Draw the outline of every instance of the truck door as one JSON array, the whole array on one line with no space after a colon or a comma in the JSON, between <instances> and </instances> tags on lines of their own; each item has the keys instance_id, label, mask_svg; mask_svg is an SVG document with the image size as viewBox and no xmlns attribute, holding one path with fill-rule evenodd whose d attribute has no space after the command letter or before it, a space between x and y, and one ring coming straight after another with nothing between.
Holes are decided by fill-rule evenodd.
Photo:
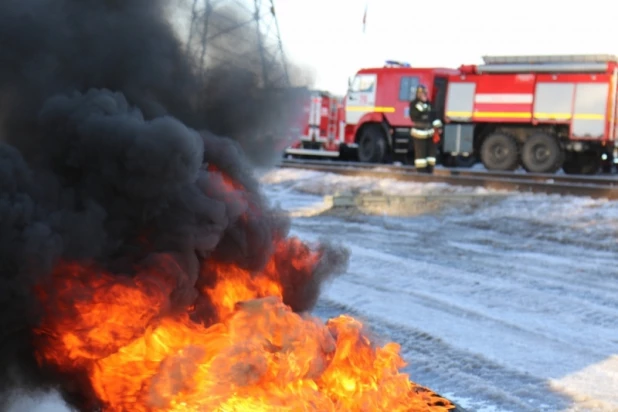
<instances>
[{"instance_id":1,"label":"truck door","mask_svg":"<svg viewBox=\"0 0 618 412\"><path fill-rule=\"evenodd\" d=\"M447 79L443 77L435 77L433 87L434 88L433 105L438 119L444 119L445 106L446 96L447 83Z\"/></svg>"},{"instance_id":2,"label":"truck door","mask_svg":"<svg viewBox=\"0 0 618 412\"><path fill-rule=\"evenodd\" d=\"M377 78L377 74L358 74L354 78L346 96L346 124L357 124L361 118L365 113L372 112L375 106L376 96Z\"/></svg>"}]
</instances>

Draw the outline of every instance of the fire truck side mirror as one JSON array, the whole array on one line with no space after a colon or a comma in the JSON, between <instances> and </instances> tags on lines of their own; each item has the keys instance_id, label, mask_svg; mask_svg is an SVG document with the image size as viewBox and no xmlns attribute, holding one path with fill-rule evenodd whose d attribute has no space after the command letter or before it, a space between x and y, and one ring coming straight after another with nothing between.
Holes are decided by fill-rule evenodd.
<instances>
[{"instance_id":1,"label":"fire truck side mirror","mask_svg":"<svg viewBox=\"0 0 618 412\"><path fill-rule=\"evenodd\" d=\"M351 90L352 84L352 78L350 77L348 77L348 90Z\"/></svg>"}]
</instances>

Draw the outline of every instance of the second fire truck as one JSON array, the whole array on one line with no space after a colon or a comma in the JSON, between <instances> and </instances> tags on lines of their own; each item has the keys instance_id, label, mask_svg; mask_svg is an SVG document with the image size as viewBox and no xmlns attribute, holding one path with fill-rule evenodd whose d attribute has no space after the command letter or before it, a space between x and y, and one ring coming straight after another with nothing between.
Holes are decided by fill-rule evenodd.
<instances>
[{"instance_id":1,"label":"second fire truck","mask_svg":"<svg viewBox=\"0 0 618 412\"><path fill-rule=\"evenodd\" d=\"M566 173L581 174L596 173L604 160L609 161L613 158L616 134L618 57L608 55L575 55L571 56L486 56L482 65L462 65L458 69L438 68L417 68L393 62L379 68L362 69L355 76L343 101L326 94L313 96L321 103L320 114L326 117L318 128L315 121L309 121L313 134L307 133L285 152L292 155L342 157L356 152L359 161L378 163L396 160L407 161L413 156L409 132L412 124L408 116L408 106L418 84L427 85L436 113L445 123L440 147L445 161L479 158L488 170L510 171L522 167L531 172L553 173L562 168Z\"/></svg>"}]
</instances>

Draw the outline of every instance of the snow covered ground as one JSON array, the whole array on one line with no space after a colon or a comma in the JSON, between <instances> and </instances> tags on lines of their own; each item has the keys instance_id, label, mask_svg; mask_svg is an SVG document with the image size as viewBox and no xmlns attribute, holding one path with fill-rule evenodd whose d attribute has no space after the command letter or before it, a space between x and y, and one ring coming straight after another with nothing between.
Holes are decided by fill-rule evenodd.
<instances>
[{"instance_id":1,"label":"snow covered ground","mask_svg":"<svg viewBox=\"0 0 618 412\"><path fill-rule=\"evenodd\" d=\"M294 215L293 233L309 241L324 236L344 244L352 250L352 257L348 273L330 283L324 290L315 314L329 318L343 312L360 317L379 336L398 342L409 365L406 370L414 381L430 387L472 411L618 411L618 202L552 195L515 194L500 202L465 210L449 209L438 214L404 218L381 216L345 218L314 216L309 212L321 210L322 196L349 189L404 194L486 191L472 188L456 188L441 184L421 184L348 177L303 170L283 169L270 172L261 177L270 198Z\"/></svg>"},{"instance_id":2,"label":"snow covered ground","mask_svg":"<svg viewBox=\"0 0 618 412\"><path fill-rule=\"evenodd\" d=\"M474 208L444 210L438 214L404 218L381 216L336 217L315 215L323 206L323 195L350 190L403 194L472 192L487 192L483 189L457 188L443 184L422 184L348 177L302 170L280 169L261 176L266 194L294 216L293 233L309 241L324 237L345 244L353 251L349 271L326 286L314 313L325 318L347 313L362 319L379 338L398 342L409 365L406 370L414 381L431 388L471 411L487 412L594 411L618 411L618 202L569 197L515 194L501 201ZM22 399L11 411L56 412L67 411L52 394L41 405L30 399Z\"/></svg>"}]
</instances>

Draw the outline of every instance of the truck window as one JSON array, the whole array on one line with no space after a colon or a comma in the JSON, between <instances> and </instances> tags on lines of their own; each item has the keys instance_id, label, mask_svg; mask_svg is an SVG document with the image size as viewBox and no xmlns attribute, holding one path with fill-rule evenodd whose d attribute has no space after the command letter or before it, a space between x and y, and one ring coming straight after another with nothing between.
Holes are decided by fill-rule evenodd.
<instances>
[{"instance_id":1,"label":"truck window","mask_svg":"<svg viewBox=\"0 0 618 412\"><path fill-rule=\"evenodd\" d=\"M416 88L419 84L419 78L414 76L405 76L401 78L400 82L399 101L409 101L413 98Z\"/></svg>"},{"instance_id":2,"label":"truck window","mask_svg":"<svg viewBox=\"0 0 618 412\"><path fill-rule=\"evenodd\" d=\"M354 79L351 86L350 91L353 92L372 92L374 89L376 76L372 74L366 75L357 75Z\"/></svg>"}]
</instances>

